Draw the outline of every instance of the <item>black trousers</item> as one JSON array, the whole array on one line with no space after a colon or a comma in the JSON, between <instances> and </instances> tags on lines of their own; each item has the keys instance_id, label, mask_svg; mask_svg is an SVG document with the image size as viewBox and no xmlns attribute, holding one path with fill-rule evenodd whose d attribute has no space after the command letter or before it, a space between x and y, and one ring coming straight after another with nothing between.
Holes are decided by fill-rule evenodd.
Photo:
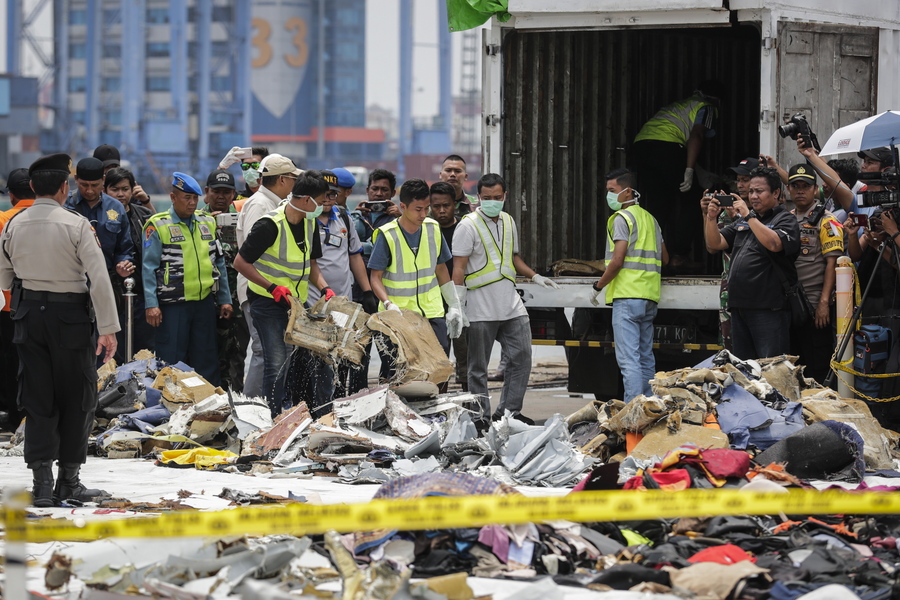
<instances>
[{"instance_id":1,"label":"black trousers","mask_svg":"<svg viewBox=\"0 0 900 600\"><path fill-rule=\"evenodd\" d=\"M20 404L27 415L24 456L28 465L38 461L61 459L69 463L83 463L86 457L88 439L97 405L96 341L94 334L94 326L87 307L80 304L22 300L12 320L15 324L14 341L18 349L20 361Z\"/></svg>"}]
</instances>

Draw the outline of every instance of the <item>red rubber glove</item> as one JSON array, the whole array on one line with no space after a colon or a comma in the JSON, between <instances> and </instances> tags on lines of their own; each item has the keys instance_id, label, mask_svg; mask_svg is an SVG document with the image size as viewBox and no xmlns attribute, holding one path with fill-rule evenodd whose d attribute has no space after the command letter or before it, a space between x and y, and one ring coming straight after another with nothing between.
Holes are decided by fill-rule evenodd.
<instances>
[{"instance_id":1,"label":"red rubber glove","mask_svg":"<svg viewBox=\"0 0 900 600\"><path fill-rule=\"evenodd\" d=\"M331 288L326 286L326 287L321 290L321 294L325 299L327 301L334 297L336 295Z\"/></svg>"},{"instance_id":2,"label":"red rubber glove","mask_svg":"<svg viewBox=\"0 0 900 600\"><path fill-rule=\"evenodd\" d=\"M276 286L271 292L273 297L276 302L281 302L283 301L289 303L290 301L286 298L292 295L290 289L284 286Z\"/></svg>"}]
</instances>

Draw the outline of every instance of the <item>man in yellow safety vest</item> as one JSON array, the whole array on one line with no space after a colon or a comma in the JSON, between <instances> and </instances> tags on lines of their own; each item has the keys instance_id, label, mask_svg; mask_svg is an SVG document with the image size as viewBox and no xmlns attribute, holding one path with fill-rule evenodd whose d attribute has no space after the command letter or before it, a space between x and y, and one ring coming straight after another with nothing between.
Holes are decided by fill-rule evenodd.
<instances>
[{"instance_id":1,"label":"man in yellow safety vest","mask_svg":"<svg viewBox=\"0 0 900 600\"><path fill-rule=\"evenodd\" d=\"M605 288L605 303L611 306L616 358L624 381L624 401L629 402L639 395L652 395L650 381L655 375L655 359L653 353L653 322L656 315L661 292L661 269L668 261L668 255L659 225L654 217L637 203L640 195L636 190L636 175L626 169L619 169L607 174L607 203L614 212L607 225L606 269L600 279L594 284L590 299L595 306L599 306Z\"/></svg>"}]
</instances>

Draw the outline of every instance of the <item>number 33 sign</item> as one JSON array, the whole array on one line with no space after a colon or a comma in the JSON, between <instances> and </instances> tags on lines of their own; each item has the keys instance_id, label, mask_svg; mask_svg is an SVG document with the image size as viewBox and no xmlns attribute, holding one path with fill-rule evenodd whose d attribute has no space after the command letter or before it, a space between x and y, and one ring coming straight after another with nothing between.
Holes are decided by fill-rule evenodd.
<instances>
[{"instance_id":1,"label":"number 33 sign","mask_svg":"<svg viewBox=\"0 0 900 600\"><path fill-rule=\"evenodd\" d=\"M310 0L282 0L266 4L254 3L253 33L252 82L254 94L263 106L276 118L280 118L292 104L303 83L310 54L309 25L312 21L313 13Z\"/></svg>"}]
</instances>

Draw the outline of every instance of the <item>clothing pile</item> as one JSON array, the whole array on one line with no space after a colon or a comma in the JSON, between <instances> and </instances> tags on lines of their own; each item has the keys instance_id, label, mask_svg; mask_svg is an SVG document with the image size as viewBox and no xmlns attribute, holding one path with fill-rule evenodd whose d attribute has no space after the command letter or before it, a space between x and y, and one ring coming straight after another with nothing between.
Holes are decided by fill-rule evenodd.
<instances>
[{"instance_id":1,"label":"clothing pile","mask_svg":"<svg viewBox=\"0 0 900 600\"><path fill-rule=\"evenodd\" d=\"M582 451L607 463L653 465L675 450L689 444L705 453L728 449L745 452L759 466L779 465L795 478L860 482L866 472L891 470L900 454L897 449L900 435L880 427L864 401L841 398L833 391L803 377L802 368L795 365L794 358L784 356L758 361L741 361L725 350L694 367L658 373L652 383L654 396L640 396L627 404L617 401L593 402L566 418L572 438Z\"/></svg>"}]
</instances>

